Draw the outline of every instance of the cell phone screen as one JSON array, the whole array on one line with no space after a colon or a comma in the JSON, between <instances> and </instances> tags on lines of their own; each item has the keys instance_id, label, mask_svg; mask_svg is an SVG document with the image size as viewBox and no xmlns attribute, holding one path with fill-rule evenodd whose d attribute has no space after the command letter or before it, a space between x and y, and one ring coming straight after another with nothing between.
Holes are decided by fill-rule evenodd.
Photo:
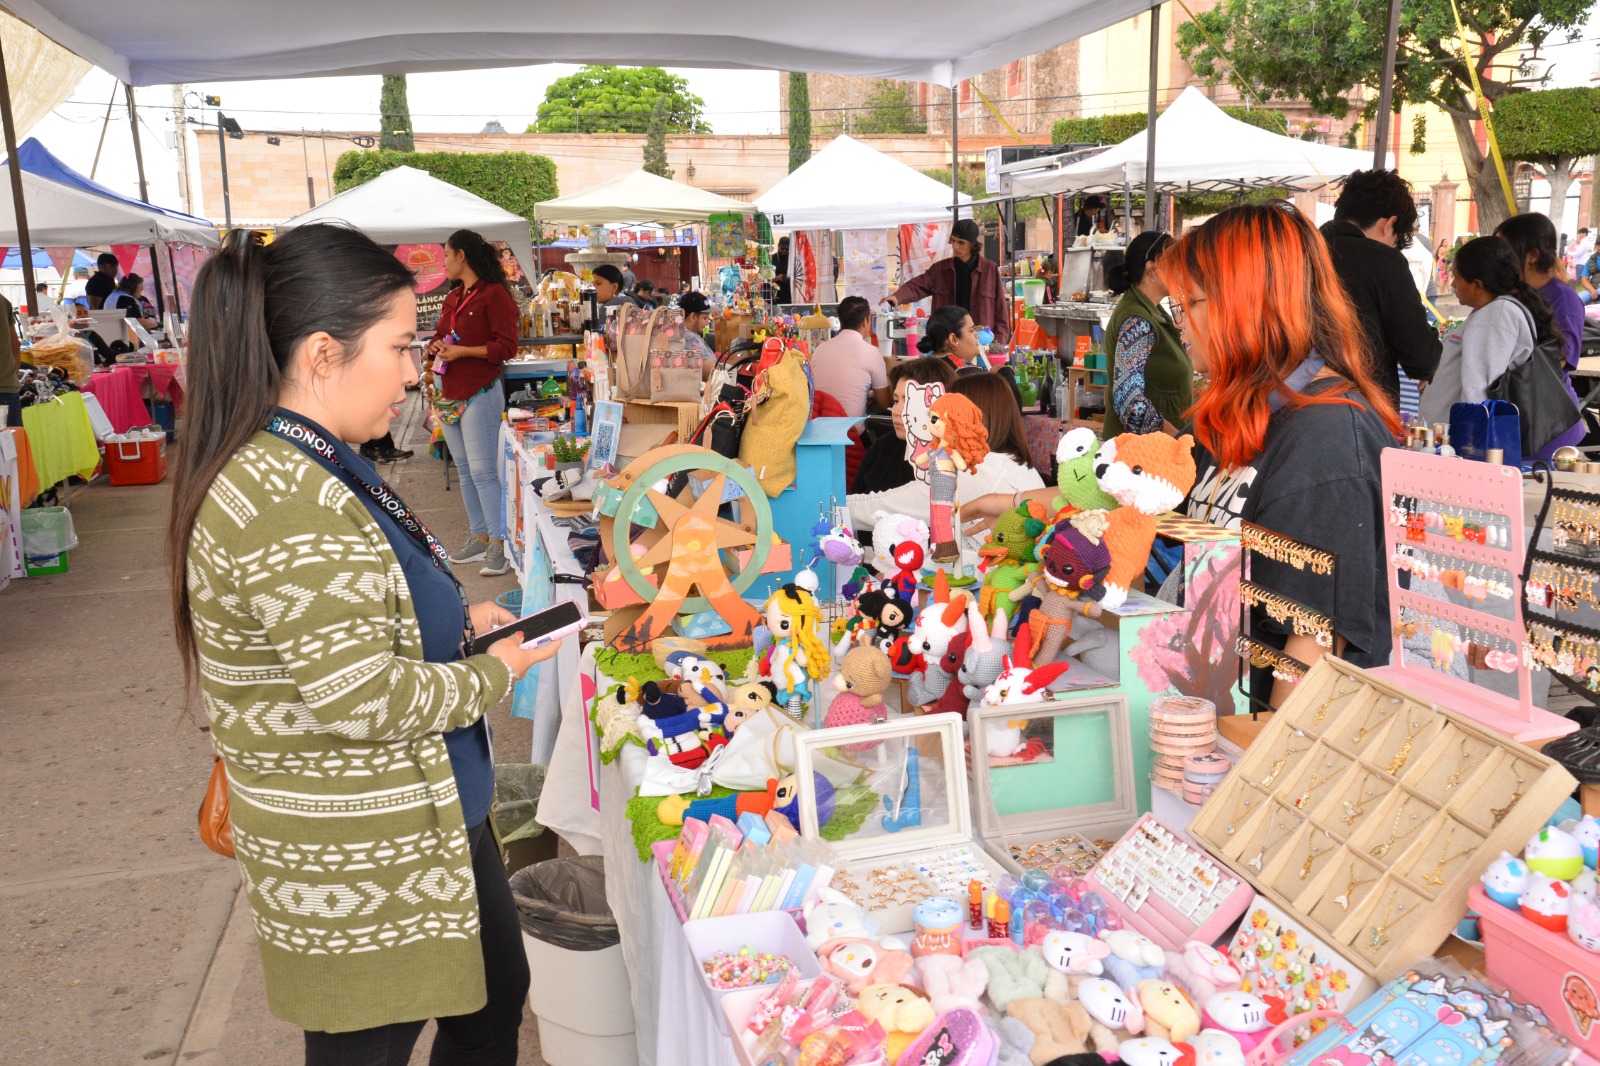
<instances>
[{"instance_id":1,"label":"cell phone screen","mask_svg":"<svg viewBox=\"0 0 1600 1066\"><path fill-rule=\"evenodd\" d=\"M583 622L583 616L576 604L570 601L563 601L489 632L477 636L472 643L470 654L485 654L492 645L509 636L520 634L523 638L523 645L554 639L580 628Z\"/></svg>"}]
</instances>

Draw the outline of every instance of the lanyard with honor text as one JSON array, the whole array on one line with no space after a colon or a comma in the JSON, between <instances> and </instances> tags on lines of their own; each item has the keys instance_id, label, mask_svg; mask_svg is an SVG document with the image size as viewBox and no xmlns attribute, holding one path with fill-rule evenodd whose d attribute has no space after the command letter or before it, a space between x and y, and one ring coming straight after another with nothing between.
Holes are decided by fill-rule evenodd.
<instances>
[{"instance_id":1,"label":"lanyard with honor text","mask_svg":"<svg viewBox=\"0 0 1600 1066\"><path fill-rule=\"evenodd\" d=\"M267 431L291 442L310 448L314 454L335 466L363 488L385 514L389 515L401 528L427 550L434 565L450 577L462 602L466 637L465 644L470 645L475 636L465 592L451 570L447 551L399 497L378 477L375 485L346 467L331 444L311 427L276 413L266 425Z\"/></svg>"}]
</instances>

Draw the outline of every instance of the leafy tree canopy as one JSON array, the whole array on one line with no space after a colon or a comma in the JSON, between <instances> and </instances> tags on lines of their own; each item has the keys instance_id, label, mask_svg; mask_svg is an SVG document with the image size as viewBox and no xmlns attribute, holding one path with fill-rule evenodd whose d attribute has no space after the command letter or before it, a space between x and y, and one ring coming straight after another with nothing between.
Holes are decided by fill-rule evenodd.
<instances>
[{"instance_id":1,"label":"leafy tree canopy","mask_svg":"<svg viewBox=\"0 0 1600 1066\"><path fill-rule=\"evenodd\" d=\"M414 152L413 126L408 103L406 74L382 75L380 98L381 129L379 143L380 148Z\"/></svg>"},{"instance_id":2,"label":"leafy tree canopy","mask_svg":"<svg viewBox=\"0 0 1600 1066\"><path fill-rule=\"evenodd\" d=\"M423 153L376 150L345 152L338 158L333 175L335 191L344 192L399 166L412 166L532 221L535 203L558 196L555 163L546 156L520 152L487 153L427 152Z\"/></svg>"},{"instance_id":3,"label":"leafy tree canopy","mask_svg":"<svg viewBox=\"0 0 1600 1066\"><path fill-rule=\"evenodd\" d=\"M1059 119L1052 127L1052 144L1082 143L1116 144L1143 131L1146 127L1148 116L1144 110L1095 116ZM1277 134L1287 134L1286 119L1282 113L1273 109L1252 108L1236 105L1222 105L1221 110L1231 117Z\"/></svg>"},{"instance_id":4,"label":"leafy tree canopy","mask_svg":"<svg viewBox=\"0 0 1600 1066\"><path fill-rule=\"evenodd\" d=\"M788 74L787 100L789 125L789 149L788 168L791 173L810 160L812 152L812 129L808 75L802 71Z\"/></svg>"},{"instance_id":5,"label":"leafy tree canopy","mask_svg":"<svg viewBox=\"0 0 1600 1066\"><path fill-rule=\"evenodd\" d=\"M1499 144L1504 155L1510 159L1552 162L1559 157L1589 156L1600 152L1600 88L1581 87L1527 92L1506 96L1496 104L1493 117Z\"/></svg>"},{"instance_id":6,"label":"leafy tree canopy","mask_svg":"<svg viewBox=\"0 0 1600 1066\"><path fill-rule=\"evenodd\" d=\"M690 92L687 80L657 67L624 67L591 64L550 84L537 110L537 121L526 129L530 133L606 132L646 133L658 98L665 99L669 133L708 133L712 130L703 117L704 100Z\"/></svg>"},{"instance_id":7,"label":"leafy tree canopy","mask_svg":"<svg viewBox=\"0 0 1600 1066\"><path fill-rule=\"evenodd\" d=\"M910 134L925 133L927 129L926 119L906 84L882 79L865 100L864 108L851 126L855 132L862 134Z\"/></svg>"}]
</instances>

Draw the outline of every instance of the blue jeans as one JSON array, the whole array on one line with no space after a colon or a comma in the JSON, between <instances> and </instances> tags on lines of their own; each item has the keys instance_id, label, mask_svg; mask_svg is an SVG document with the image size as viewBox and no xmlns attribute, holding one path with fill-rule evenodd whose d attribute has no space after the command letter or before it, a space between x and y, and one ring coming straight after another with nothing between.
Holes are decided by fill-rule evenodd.
<instances>
[{"instance_id":1,"label":"blue jeans","mask_svg":"<svg viewBox=\"0 0 1600 1066\"><path fill-rule=\"evenodd\" d=\"M472 534L503 541L505 537L500 459L500 429L505 406L503 391L498 379L490 388L471 399L458 423L442 425L444 436L461 478L462 495Z\"/></svg>"}]
</instances>

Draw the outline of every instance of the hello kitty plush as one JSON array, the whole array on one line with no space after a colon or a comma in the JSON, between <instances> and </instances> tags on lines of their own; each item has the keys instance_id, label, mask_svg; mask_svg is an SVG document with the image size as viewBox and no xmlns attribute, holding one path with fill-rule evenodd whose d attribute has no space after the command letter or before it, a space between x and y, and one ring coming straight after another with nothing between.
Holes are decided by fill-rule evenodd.
<instances>
[{"instance_id":1,"label":"hello kitty plush","mask_svg":"<svg viewBox=\"0 0 1600 1066\"><path fill-rule=\"evenodd\" d=\"M1203 1022L1204 1027L1221 1030L1233 1036L1244 1051L1249 1052L1262 1043L1271 1029L1287 1020L1288 1016L1283 1000L1276 997L1265 997L1243 992L1221 992L1206 1001Z\"/></svg>"},{"instance_id":2,"label":"hello kitty plush","mask_svg":"<svg viewBox=\"0 0 1600 1066\"><path fill-rule=\"evenodd\" d=\"M1576 944L1590 952L1600 952L1600 905L1591 899L1579 899L1574 902L1567 924L1567 935Z\"/></svg>"},{"instance_id":3,"label":"hello kitty plush","mask_svg":"<svg viewBox=\"0 0 1600 1066\"><path fill-rule=\"evenodd\" d=\"M1571 826L1570 831L1581 845L1585 865L1592 870L1597 867L1597 860L1600 860L1600 820L1591 815L1585 815L1581 820Z\"/></svg>"},{"instance_id":4,"label":"hello kitty plush","mask_svg":"<svg viewBox=\"0 0 1600 1066\"><path fill-rule=\"evenodd\" d=\"M1246 1061L1244 1053L1239 1041L1229 1033L1214 1029L1204 1029L1187 1043L1194 1049L1196 1066L1245 1066Z\"/></svg>"},{"instance_id":5,"label":"hello kitty plush","mask_svg":"<svg viewBox=\"0 0 1600 1066\"><path fill-rule=\"evenodd\" d=\"M1595 869L1586 869L1570 882L1573 894L1575 900L1584 899L1600 901L1600 895L1597 895L1597 882L1600 882L1600 876Z\"/></svg>"},{"instance_id":6,"label":"hello kitty plush","mask_svg":"<svg viewBox=\"0 0 1600 1066\"><path fill-rule=\"evenodd\" d=\"M1081 982L1078 989L1079 1002L1097 1022L1114 1031L1125 1030L1136 1037L1143 1031L1143 1015L1137 999L1127 993L1113 982L1103 978L1088 978Z\"/></svg>"},{"instance_id":7,"label":"hello kitty plush","mask_svg":"<svg viewBox=\"0 0 1600 1066\"><path fill-rule=\"evenodd\" d=\"M1574 835L1556 827L1546 826L1531 838L1525 848L1525 859L1530 870L1560 881L1568 881L1577 876L1585 868L1583 846Z\"/></svg>"},{"instance_id":8,"label":"hello kitty plush","mask_svg":"<svg viewBox=\"0 0 1600 1066\"><path fill-rule=\"evenodd\" d=\"M1192 1048L1183 1044L1176 1045L1165 1039L1148 1036L1120 1043L1116 1052L1125 1066L1177 1066L1181 1063L1193 1061Z\"/></svg>"},{"instance_id":9,"label":"hello kitty plush","mask_svg":"<svg viewBox=\"0 0 1600 1066\"><path fill-rule=\"evenodd\" d=\"M1569 884L1534 871L1530 876L1529 883L1519 900L1523 916L1542 927L1558 933L1566 931L1572 904L1572 892Z\"/></svg>"},{"instance_id":10,"label":"hello kitty plush","mask_svg":"<svg viewBox=\"0 0 1600 1066\"><path fill-rule=\"evenodd\" d=\"M1514 910L1520 908L1520 895L1526 890L1530 875L1530 870L1525 862L1507 852L1503 852L1489 866L1480 877L1486 893L1494 902Z\"/></svg>"},{"instance_id":11,"label":"hello kitty plush","mask_svg":"<svg viewBox=\"0 0 1600 1066\"><path fill-rule=\"evenodd\" d=\"M1167 971L1189 994L1196 1003L1203 1003L1217 992L1235 990L1240 987L1243 979L1240 970L1230 957L1204 941L1190 940L1184 944L1182 952L1166 952Z\"/></svg>"},{"instance_id":12,"label":"hello kitty plush","mask_svg":"<svg viewBox=\"0 0 1600 1066\"><path fill-rule=\"evenodd\" d=\"M1055 970L1070 975L1100 976L1104 971L1103 961L1112 953L1110 947L1104 942L1081 933L1055 930L1047 933L1041 945L1044 960Z\"/></svg>"}]
</instances>

